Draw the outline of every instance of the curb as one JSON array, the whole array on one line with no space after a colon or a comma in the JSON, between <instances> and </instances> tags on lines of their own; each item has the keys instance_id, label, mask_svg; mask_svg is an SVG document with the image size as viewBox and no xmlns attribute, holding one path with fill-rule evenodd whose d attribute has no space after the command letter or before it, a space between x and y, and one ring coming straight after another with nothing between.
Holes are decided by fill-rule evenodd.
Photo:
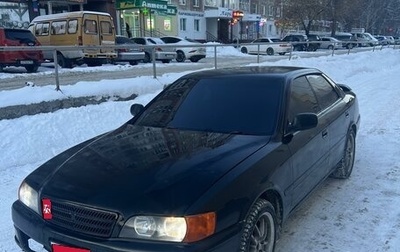
<instances>
[{"instance_id":1,"label":"curb","mask_svg":"<svg viewBox=\"0 0 400 252\"><path fill-rule=\"evenodd\" d=\"M89 105L94 105L109 101L126 101L135 99L137 96L137 94L133 94L128 97L123 98L114 96L102 96L80 97L71 97L67 99L48 101L32 104L17 105L5 107L0 108L0 120L13 119L28 115L33 115L41 113L49 113L54 112L58 110Z\"/></svg>"}]
</instances>

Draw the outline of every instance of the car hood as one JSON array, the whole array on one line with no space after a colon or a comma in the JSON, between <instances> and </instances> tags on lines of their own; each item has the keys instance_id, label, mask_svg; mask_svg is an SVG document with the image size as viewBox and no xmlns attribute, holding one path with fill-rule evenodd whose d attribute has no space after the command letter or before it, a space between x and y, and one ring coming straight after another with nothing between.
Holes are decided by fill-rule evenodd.
<instances>
[{"instance_id":1,"label":"car hood","mask_svg":"<svg viewBox=\"0 0 400 252\"><path fill-rule=\"evenodd\" d=\"M107 209L113 209L130 215L141 213L182 213L223 176L240 162L269 142L270 136L250 136L191 131L135 126L127 124L120 128L86 143L81 144L61 154L40 167L30 176L41 180L41 198L45 197L70 201Z\"/></svg>"}]
</instances>

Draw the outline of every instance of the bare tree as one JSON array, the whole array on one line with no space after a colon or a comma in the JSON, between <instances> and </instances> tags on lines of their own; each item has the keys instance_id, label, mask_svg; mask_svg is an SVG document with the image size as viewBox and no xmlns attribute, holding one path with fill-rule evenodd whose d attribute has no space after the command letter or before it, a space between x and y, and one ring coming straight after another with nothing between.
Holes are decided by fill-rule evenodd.
<instances>
[{"instance_id":1,"label":"bare tree","mask_svg":"<svg viewBox=\"0 0 400 252\"><path fill-rule=\"evenodd\" d=\"M285 0L283 5L284 17L284 21L290 23L296 23L300 25L305 30L306 35L309 35L313 22L321 19L322 13L326 10L327 2L329 0Z\"/></svg>"}]
</instances>

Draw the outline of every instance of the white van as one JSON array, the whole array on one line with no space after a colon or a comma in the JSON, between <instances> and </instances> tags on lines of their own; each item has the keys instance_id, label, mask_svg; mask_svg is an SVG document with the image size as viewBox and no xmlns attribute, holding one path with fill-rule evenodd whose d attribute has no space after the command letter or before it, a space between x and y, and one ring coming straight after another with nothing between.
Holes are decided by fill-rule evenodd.
<instances>
[{"instance_id":1,"label":"white van","mask_svg":"<svg viewBox=\"0 0 400 252\"><path fill-rule=\"evenodd\" d=\"M39 16L33 19L30 24L29 29L43 46L104 46L115 45L115 30L113 20L110 14L101 12L83 11L70 12ZM57 51L57 62L61 67L70 68L75 64L79 65L85 63L89 66L98 66L111 60L116 58L117 54L113 48L101 48L71 50L61 49ZM53 51L44 50L44 59L53 60Z\"/></svg>"}]
</instances>

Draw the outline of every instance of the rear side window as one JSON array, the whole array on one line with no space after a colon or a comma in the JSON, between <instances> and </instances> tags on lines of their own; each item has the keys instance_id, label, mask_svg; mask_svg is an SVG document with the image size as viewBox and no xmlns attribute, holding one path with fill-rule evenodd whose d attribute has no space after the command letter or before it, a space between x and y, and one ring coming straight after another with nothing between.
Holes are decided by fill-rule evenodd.
<instances>
[{"instance_id":1,"label":"rear side window","mask_svg":"<svg viewBox=\"0 0 400 252\"><path fill-rule=\"evenodd\" d=\"M45 36L49 35L49 27L51 25L47 22L45 23L37 23L35 29L35 35L38 36Z\"/></svg>"},{"instance_id":2,"label":"rear side window","mask_svg":"<svg viewBox=\"0 0 400 252\"><path fill-rule=\"evenodd\" d=\"M101 30L101 34L112 34L112 27L110 22L102 21L100 23Z\"/></svg>"},{"instance_id":3,"label":"rear side window","mask_svg":"<svg viewBox=\"0 0 400 252\"><path fill-rule=\"evenodd\" d=\"M51 34L57 35L61 35L66 33L66 23L68 23L64 20L65 21L56 21L52 22L51 27Z\"/></svg>"},{"instance_id":4,"label":"rear side window","mask_svg":"<svg viewBox=\"0 0 400 252\"><path fill-rule=\"evenodd\" d=\"M85 31L86 34L97 34L98 32L97 25L97 21L93 20L86 19L84 23Z\"/></svg>"},{"instance_id":5,"label":"rear side window","mask_svg":"<svg viewBox=\"0 0 400 252\"><path fill-rule=\"evenodd\" d=\"M314 91L318 101L322 109L322 110L330 106L334 103L339 99L339 96L335 89L332 86L323 76L319 75L308 75L307 78Z\"/></svg>"},{"instance_id":6,"label":"rear side window","mask_svg":"<svg viewBox=\"0 0 400 252\"><path fill-rule=\"evenodd\" d=\"M68 23L68 32L69 34L73 34L77 33L78 23L78 21L76 20L69 20Z\"/></svg>"}]
</instances>

